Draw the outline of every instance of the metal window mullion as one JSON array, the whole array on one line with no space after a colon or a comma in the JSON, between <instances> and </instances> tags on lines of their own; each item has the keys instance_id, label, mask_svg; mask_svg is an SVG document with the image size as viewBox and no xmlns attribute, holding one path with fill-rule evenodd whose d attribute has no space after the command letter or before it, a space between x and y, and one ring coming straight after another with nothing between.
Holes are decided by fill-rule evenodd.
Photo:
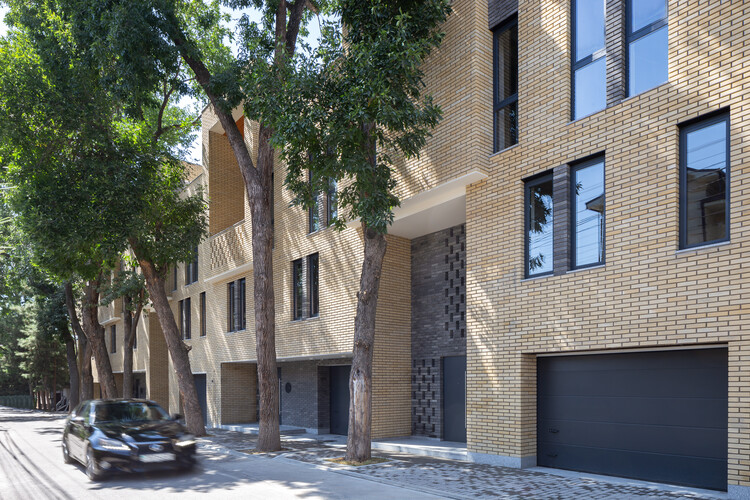
<instances>
[{"instance_id":1,"label":"metal window mullion","mask_svg":"<svg viewBox=\"0 0 750 500\"><path fill-rule=\"evenodd\" d=\"M628 31L627 40L628 44L656 31L668 25L667 24L666 18L662 18L643 27L634 32L631 31L630 21L628 21Z\"/></svg>"},{"instance_id":2,"label":"metal window mullion","mask_svg":"<svg viewBox=\"0 0 750 500\"><path fill-rule=\"evenodd\" d=\"M494 108L494 112L496 113L500 110L518 101L518 94L516 91L516 93L505 99L496 104Z\"/></svg>"}]
</instances>

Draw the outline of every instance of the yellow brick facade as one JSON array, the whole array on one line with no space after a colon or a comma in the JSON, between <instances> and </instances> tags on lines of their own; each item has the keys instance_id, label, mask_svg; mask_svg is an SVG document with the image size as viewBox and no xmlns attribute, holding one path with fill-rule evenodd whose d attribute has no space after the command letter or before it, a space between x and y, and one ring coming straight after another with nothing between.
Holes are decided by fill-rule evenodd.
<instances>
[{"instance_id":1,"label":"yellow brick facade","mask_svg":"<svg viewBox=\"0 0 750 500\"><path fill-rule=\"evenodd\" d=\"M445 114L419 159L397 165L398 195L406 201L475 171L485 178L466 187L466 262L467 448L474 455L508 457L526 465L536 454L536 359L541 354L726 344L729 353L728 486L750 486L750 432L744 422L750 407L750 378L745 369L750 352L750 336L744 333L748 298L744 296L748 216L743 210L747 196L744 140L750 132L745 24L750 20L742 2L668 1L669 81L587 117L571 122L570 1L519 0L518 14L519 52L519 144L493 155L492 148L492 33L488 27L488 6L486 1L457 0L445 26L446 38L425 64L427 85ZM209 196L211 236L199 246L199 280L185 286L183 265L178 267L178 286L171 296L175 316L180 299L192 299L191 363L194 373L206 373L208 418L213 425L253 421L256 408L255 344L252 293L251 227L244 187L231 151L209 108L204 112L202 131L204 165L200 180ZM302 360L348 359L351 355L354 314L362 255L361 237L356 227L337 232L327 227L308 235L306 210L289 206L292 197L283 187L284 165L275 163L274 283L276 306L277 355L281 365ZM604 266L524 280L524 178L603 152L605 158L606 244ZM731 124L730 243L679 251L679 123L719 109L729 109ZM390 235L378 308L374 371L373 437L410 435L411 322L410 239ZM292 261L315 253L320 259L320 316L301 320L292 320ZM227 283L246 278L247 329L227 333ZM169 369L169 410L178 412L179 398L174 371ZM206 336L200 336L200 292L206 292ZM257 128L245 122L245 137L250 146L256 143ZM149 391L165 390L152 380ZM140 339L137 366L149 364L141 358ZM153 337L155 314L148 321Z\"/></svg>"}]
</instances>

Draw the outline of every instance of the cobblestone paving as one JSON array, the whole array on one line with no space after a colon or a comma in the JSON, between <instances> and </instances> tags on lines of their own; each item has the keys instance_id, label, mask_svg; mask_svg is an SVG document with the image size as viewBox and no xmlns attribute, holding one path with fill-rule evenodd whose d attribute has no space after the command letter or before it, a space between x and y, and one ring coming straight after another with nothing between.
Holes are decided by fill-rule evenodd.
<instances>
[{"instance_id":1,"label":"cobblestone paving","mask_svg":"<svg viewBox=\"0 0 750 500\"><path fill-rule=\"evenodd\" d=\"M594 479L577 477L563 477L539 471L525 470L398 453L375 451L372 456L388 458L388 462L360 467L352 467L331 463L327 459L341 457L344 453L343 447L333 447L324 440L306 439L286 439L282 437L282 445L287 451L268 454L270 459L278 456L336 469L346 474L363 476L376 481L440 494L453 498L562 499L675 499L679 498L696 499L717 498L713 496L704 496L691 491L675 491L636 485L613 483ZM257 437L234 432L211 430L212 436L206 440L238 451L253 449Z\"/></svg>"}]
</instances>

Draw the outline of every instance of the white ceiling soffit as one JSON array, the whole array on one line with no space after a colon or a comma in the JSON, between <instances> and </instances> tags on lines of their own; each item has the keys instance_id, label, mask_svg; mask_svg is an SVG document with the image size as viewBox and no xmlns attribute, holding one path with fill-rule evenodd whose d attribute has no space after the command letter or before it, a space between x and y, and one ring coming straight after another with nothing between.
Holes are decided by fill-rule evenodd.
<instances>
[{"instance_id":1,"label":"white ceiling soffit","mask_svg":"<svg viewBox=\"0 0 750 500\"><path fill-rule=\"evenodd\" d=\"M217 117L215 123L208 129L212 132L224 134L224 130L220 122ZM232 115L234 120L237 121L243 114L243 109L241 105L233 110Z\"/></svg>"},{"instance_id":2,"label":"white ceiling soffit","mask_svg":"<svg viewBox=\"0 0 750 500\"><path fill-rule=\"evenodd\" d=\"M478 170L473 170L468 173L428 190L401 201L401 206L394 209L394 221L388 232L392 234L410 239L454 226L465 222L465 200L466 186L487 178L487 174ZM358 225L358 221L351 221L347 224L354 227Z\"/></svg>"}]
</instances>

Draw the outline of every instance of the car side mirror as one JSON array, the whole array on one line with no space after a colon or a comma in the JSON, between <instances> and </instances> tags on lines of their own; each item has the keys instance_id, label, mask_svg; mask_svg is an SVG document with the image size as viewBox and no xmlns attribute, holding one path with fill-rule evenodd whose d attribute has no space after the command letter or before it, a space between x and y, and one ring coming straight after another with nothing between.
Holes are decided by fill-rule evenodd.
<instances>
[{"instance_id":1,"label":"car side mirror","mask_svg":"<svg viewBox=\"0 0 750 500\"><path fill-rule=\"evenodd\" d=\"M176 414L173 414L172 419L176 421L181 419L184 417L180 414L178 413L174 413Z\"/></svg>"}]
</instances>

